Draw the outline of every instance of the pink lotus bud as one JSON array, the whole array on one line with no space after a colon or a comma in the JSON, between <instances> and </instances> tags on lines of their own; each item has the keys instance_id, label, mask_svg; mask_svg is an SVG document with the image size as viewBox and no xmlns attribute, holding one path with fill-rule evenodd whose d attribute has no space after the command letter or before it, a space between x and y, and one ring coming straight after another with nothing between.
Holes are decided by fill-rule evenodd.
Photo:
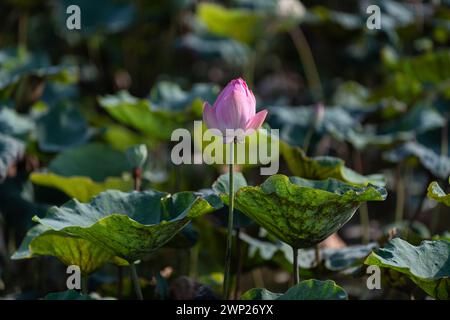
<instances>
[{"instance_id":1,"label":"pink lotus bud","mask_svg":"<svg viewBox=\"0 0 450 320\"><path fill-rule=\"evenodd\" d=\"M263 123L267 115L267 110L261 111L255 114L256 106L255 98L251 90L248 88L246 82L240 78L231 81L222 91L212 107L208 102L204 102L203 116L203 120L209 129L219 129L225 138L226 143L231 142L237 133L231 133L230 131L240 130L244 135L248 135L259 129Z\"/></svg>"}]
</instances>

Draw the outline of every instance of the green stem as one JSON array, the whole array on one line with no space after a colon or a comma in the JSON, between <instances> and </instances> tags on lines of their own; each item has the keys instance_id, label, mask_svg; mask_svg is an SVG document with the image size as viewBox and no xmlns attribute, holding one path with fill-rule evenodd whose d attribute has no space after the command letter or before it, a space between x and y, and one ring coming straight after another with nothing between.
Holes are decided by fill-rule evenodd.
<instances>
[{"instance_id":1,"label":"green stem","mask_svg":"<svg viewBox=\"0 0 450 320\"><path fill-rule=\"evenodd\" d=\"M359 209L360 218L361 234L362 242L363 244L367 244L369 242L370 238L370 221L368 209L366 202L362 203ZM354 148L353 151L355 167L357 172L361 174L364 174L363 165L363 161L361 153L358 149Z\"/></svg>"},{"instance_id":2,"label":"green stem","mask_svg":"<svg viewBox=\"0 0 450 320\"><path fill-rule=\"evenodd\" d=\"M139 282L139 278L137 272L135 263L131 263L130 266L131 275L131 279L133 284L136 296L138 299L139 300L143 300L143 296Z\"/></svg>"},{"instance_id":3,"label":"green stem","mask_svg":"<svg viewBox=\"0 0 450 320\"><path fill-rule=\"evenodd\" d=\"M197 276L198 263L199 253L200 248L198 244L197 243L190 251L190 258L189 275L190 277L195 279Z\"/></svg>"},{"instance_id":4,"label":"green stem","mask_svg":"<svg viewBox=\"0 0 450 320\"><path fill-rule=\"evenodd\" d=\"M118 279L117 286L117 298L120 299L123 297L123 267L121 266L117 266L117 271L118 271L117 275Z\"/></svg>"},{"instance_id":5,"label":"green stem","mask_svg":"<svg viewBox=\"0 0 450 320\"><path fill-rule=\"evenodd\" d=\"M242 247L241 243L240 234L241 228L236 228L236 254L237 264L236 262L237 267L236 276L236 283L234 293L234 299L238 301L240 290L240 285L242 270L242 266L241 247Z\"/></svg>"},{"instance_id":6,"label":"green stem","mask_svg":"<svg viewBox=\"0 0 450 320\"><path fill-rule=\"evenodd\" d=\"M18 37L19 47L23 48L26 52L27 46L27 41L28 21L28 13L25 13L20 15L19 20L18 33Z\"/></svg>"},{"instance_id":7,"label":"green stem","mask_svg":"<svg viewBox=\"0 0 450 320\"><path fill-rule=\"evenodd\" d=\"M367 244L369 242L370 238L370 222L368 208L366 203L362 203L359 209L360 217L360 221L362 238L362 242L363 244Z\"/></svg>"},{"instance_id":8,"label":"green stem","mask_svg":"<svg viewBox=\"0 0 450 320\"><path fill-rule=\"evenodd\" d=\"M257 268L252 270L251 273L254 285L254 287L261 288L265 288L265 284L263 275L262 274L261 269Z\"/></svg>"},{"instance_id":9,"label":"green stem","mask_svg":"<svg viewBox=\"0 0 450 320\"><path fill-rule=\"evenodd\" d=\"M231 276L231 264L233 232L233 220L234 198L234 151L235 140L230 145L230 152L229 175L229 210L228 217L227 240L226 255L224 279L224 299L229 299Z\"/></svg>"},{"instance_id":10,"label":"green stem","mask_svg":"<svg viewBox=\"0 0 450 320\"><path fill-rule=\"evenodd\" d=\"M141 191L142 175L142 169L139 167L135 167L132 172L133 176L134 184L134 190L137 191Z\"/></svg>"},{"instance_id":11,"label":"green stem","mask_svg":"<svg viewBox=\"0 0 450 320\"><path fill-rule=\"evenodd\" d=\"M397 223L402 221L403 219L403 215L405 204L405 188L402 173L402 166L400 163L397 168L397 173L396 196L397 196L396 200L395 221Z\"/></svg>"},{"instance_id":12,"label":"green stem","mask_svg":"<svg viewBox=\"0 0 450 320\"><path fill-rule=\"evenodd\" d=\"M304 68L307 81L312 94L316 101L323 101L323 91L319 75L314 59L312 52L307 40L300 27L294 28L290 31L290 35L293 42L299 55L302 64Z\"/></svg>"},{"instance_id":13,"label":"green stem","mask_svg":"<svg viewBox=\"0 0 450 320\"><path fill-rule=\"evenodd\" d=\"M293 254L293 277L294 285L295 285L299 284L300 280L299 281L298 258L298 249L293 247L292 246Z\"/></svg>"},{"instance_id":14,"label":"green stem","mask_svg":"<svg viewBox=\"0 0 450 320\"><path fill-rule=\"evenodd\" d=\"M320 248L319 244L316 244L315 247L315 257L316 265L319 269L321 260L320 253Z\"/></svg>"},{"instance_id":15,"label":"green stem","mask_svg":"<svg viewBox=\"0 0 450 320\"><path fill-rule=\"evenodd\" d=\"M448 123L447 118L448 120L448 114L445 115L445 120L443 128L442 126L441 143L441 155L444 156L448 156L448 140L449 132Z\"/></svg>"},{"instance_id":16,"label":"green stem","mask_svg":"<svg viewBox=\"0 0 450 320\"><path fill-rule=\"evenodd\" d=\"M308 151L311 139L313 134L315 130L315 127L311 124L309 127L304 139L303 148L303 149L306 155L307 153L308 155Z\"/></svg>"},{"instance_id":17,"label":"green stem","mask_svg":"<svg viewBox=\"0 0 450 320\"><path fill-rule=\"evenodd\" d=\"M89 293L88 287L89 281L89 276L87 275L82 275L81 280L81 290L83 295L88 295Z\"/></svg>"}]
</instances>

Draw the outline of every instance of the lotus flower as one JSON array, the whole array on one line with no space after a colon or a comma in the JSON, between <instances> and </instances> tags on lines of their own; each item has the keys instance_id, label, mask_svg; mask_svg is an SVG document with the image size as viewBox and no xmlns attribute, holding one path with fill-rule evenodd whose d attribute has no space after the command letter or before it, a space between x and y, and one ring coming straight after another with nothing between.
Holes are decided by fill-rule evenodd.
<instances>
[{"instance_id":1,"label":"lotus flower","mask_svg":"<svg viewBox=\"0 0 450 320\"><path fill-rule=\"evenodd\" d=\"M235 137L249 135L260 128L267 116L267 109L256 113L256 101L252 92L248 87L246 83L242 78L231 80L228 84L222 91L212 107L208 102L204 102L203 116L203 120L209 129L218 129L225 138L225 143L232 142Z\"/></svg>"}]
</instances>

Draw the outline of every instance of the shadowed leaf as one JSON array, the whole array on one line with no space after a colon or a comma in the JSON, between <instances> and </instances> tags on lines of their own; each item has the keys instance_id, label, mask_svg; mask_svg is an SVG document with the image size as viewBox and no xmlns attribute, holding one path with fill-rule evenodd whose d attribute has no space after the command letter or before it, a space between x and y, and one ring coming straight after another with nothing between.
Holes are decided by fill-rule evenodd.
<instances>
[{"instance_id":1,"label":"shadowed leaf","mask_svg":"<svg viewBox=\"0 0 450 320\"><path fill-rule=\"evenodd\" d=\"M424 241L418 246L414 246L399 238L392 239L384 248L378 249L371 253L365 261L365 265L376 265L385 268L391 269L403 274L409 278L429 295L438 299L449 299L450 295L450 242L444 240L430 241Z\"/></svg>"}]
</instances>

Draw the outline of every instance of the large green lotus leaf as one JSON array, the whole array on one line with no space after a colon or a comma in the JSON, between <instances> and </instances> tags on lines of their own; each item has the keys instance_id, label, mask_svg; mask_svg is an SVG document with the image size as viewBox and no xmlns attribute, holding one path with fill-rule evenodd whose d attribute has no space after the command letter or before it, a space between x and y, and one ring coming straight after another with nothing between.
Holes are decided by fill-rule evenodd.
<instances>
[{"instance_id":1,"label":"large green lotus leaf","mask_svg":"<svg viewBox=\"0 0 450 320\"><path fill-rule=\"evenodd\" d=\"M132 127L152 137L162 139L169 139L173 130L180 127L185 117L181 112L169 112L166 110L158 108L147 99L139 99L132 96L127 91L122 91L114 95L110 95L99 98L99 103L113 118L122 123Z\"/></svg>"},{"instance_id":2,"label":"large green lotus leaf","mask_svg":"<svg viewBox=\"0 0 450 320\"><path fill-rule=\"evenodd\" d=\"M220 176L219 177L212 185L212 189L219 194L225 194L223 195L229 194L229 173L225 173ZM244 176L241 172L234 172L233 175L233 186L234 192L236 192L242 187L243 187L247 186L247 182Z\"/></svg>"},{"instance_id":3,"label":"large green lotus leaf","mask_svg":"<svg viewBox=\"0 0 450 320\"><path fill-rule=\"evenodd\" d=\"M450 242L444 240L430 241L424 241L418 246L414 246L399 238L392 239L384 248L378 249L371 253L365 261L365 265L375 265L397 271L403 274L409 278L429 295L438 299L450 299Z\"/></svg>"},{"instance_id":4,"label":"large green lotus leaf","mask_svg":"<svg viewBox=\"0 0 450 320\"><path fill-rule=\"evenodd\" d=\"M430 130L442 127L445 123L445 119L438 111L431 107L424 105L417 105L400 117L382 126L381 132L385 133L402 132L411 132L411 134L420 134Z\"/></svg>"},{"instance_id":5,"label":"large green lotus leaf","mask_svg":"<svg viewBox=\"0 0 450 320\"><path fill-rule=\"evenodd\" d=\"M17 137L23 137L27 135L31 131L34 129L34 122L27 116L19 114L12 109L5 107L0 107L0 134L11 135Z\"/></svg>"},{"instance_id":6,"label":"large green lotus leaf","mask_svg":"<svg viewBox=\"0 0 450 320\"><path fill-rule=\"evenodd\" d=\"M58 152L72 147L79 146L87 142L92 135L86 120L78 109L69 105L59 104L51 108L37 120L36 127L36 134L40 149L47 152Z\"/></svg>"},{"instance_id":7,"label":"large green lotus leaf","mask_svg":"<svg viewBox=\"0 0 450 320\"><path fill-rule=\"evenodd\" d=\"M450 78L450 50L440 50L438 51L430 52L414 57L402 59L400 61L394 68L400 72L422 83L435 84L439 84L446 81Z\"/></svg>"},{"instance_id":8,"label":"large green lotus leaf","mask_svg":"<svg viewBox=\"0 0 450 320\"><path fill-rule=\"evenodd\" d=\"M312 246L320 242L343 226L354 214L362 202L371 201L383 201L386 197L386 189L369 184L365 187L354 187L334 179L330 179L319 181L302 179L297 177L288 177L280 174L269 177L261 186L240 188L236 195L236 208L251 218L273 235L295 248L304 248Z\"/></svg>"},{"instance_id":9,"label":"large green lotus leaf","mask_svg":"<svg viewBox=\"0 0 450 320\"><path fill-rule=\"evenodd\" d=\"M40 256L54 256L67 266L72 265L78 265L83 274L89 274L96 270L108 262L112 262L114 257L112 253L106 250L102 247L90 241L77 236L62 232L53 230L41 224L35 226L29 230L18 250L12 255L11 260L25 259Z\"/></svg>"},{"instance_id":10,"label":"large green lotus leaf","mask_svg":"<svg viewBox=\"0 0 450 320\"><path fill-rule=\"evenodd\" d=\"M148 138L141 135L119 124L111 122L105 126L105 131L103 137L106 142L114 148L121 151L125 151L129 148L135 145L144 144L150 145L152 141Z\"/></svg>"},{"instance_id":11,"label":"large green lotus leaf","mask_svg":"<svg viewBox=\"0 0 450 320\"><path fill-rule=\"evenodd\" d=\"M111 177L107 178L102 182L94 182L91 178L78 176L66 177L50 173L35 173L37 172L31 174L30 179L33 183L38 185L55 188L61 190L71 198L74 198L82 202L87 202L99 194L104 191L110 190L131 191L133 188L133 182L131 179Z\"/></svg>"},{"instance_id":12,"label":"large green lotus leaf","mask_svg":"<svg viewBox=\"0 0 450 320\"><path fill-rule=\"evenodd\" d=\"M346 247L339 249L333 249L324 257L325 261L325 265L328 270L335 271L339 271L347 269L352 267L356 265L361 265L366 257L370 254L372 250L378 246L377 243L371 243L364 245L354 245Z\"/></svg>"},{"instance_id":13,"label":"large green lotus leaf","mask_svg":"<svg viewBox=\"0 0 450 320\"><path fill-rule=\"evenodd\" d=\"M208 31L214 34L232 38L247 44L255 44L260 40L262 35L290 30L298 25L305 15L305 10L301 2L290 2L286 5L277 1L269 0L263 1L255 1L251 2L245 1L237 1L237 5L242 5L239 7L227 8L218 4L208 3L200 3L197 7L197 17L206 27Z\"/></svg>"},{"instance_id":14,"label":"large green lotus leaf","mask_svg":"<svg viewBox=\"0 0 450 320\"><path fill-rule=\"evenodd\" d=\"M76 290L66 290L68 291L56 292L48 293L44 298L44 300L95 300L95 299L88 295L82 294L78 291Z\"/></svg>"},{"instance_id":15,"label":"large green lotus leaf","mask_svg":"<svg viewBox=\"0 0 450 320\"><path fill-rule=\"evenodd\" d=\"M202 3L197 6L197 18L205 24L208 30L214 34L230 37L235 39L244 43L250 44L254 43L265 29L266 25L269 21L267 15L262 12L254 11L246 9L234 8L227 8L217 4L207 3Z\"/></svg>"},{"instance_id":16,"label":"large green lotus leaf","mask_svg":"<svg viewBox=\"0 0 450 320\"><path fill-rule=\"evenodd\" d=\"M165 244L179 232L194 218L215 210L222 204L216 199L209 198L207 200L190 192L184 192L172 195L152 190L147 191L126 193L119 191L107 191L100 194L87 204L81 203L76 200L72 200L60 207L52 207L48 212L46 217L42 219L35 217L36 221L54 230L66 232L91 241L101 246L115 255L131 263L142 258Z\"/></svg>"},{"instance_id":17,"label":"large green lotus leaf","mask_svg":"<svg viewBox=\"0 0 450 320\"><path fill-rule=\"evenodd\" d=\"M372 250L377 246L376 243L370 243L366 245L353 245L338 249L332 248L322 248L320 251L321 258L325 263L326 268L333 271L342 271L362 263L362 262ZM241 240L248 244L248 251L249 257L253 257L258 256L265 261L273 261L277 254L281 253L290 267L293 262L292 248L288 245L280 241L276 242L255 238L254 238L243 232L239 234ZM298 249L298 264L300 268L309 269L316 267L315 249Z\"/></svg>"},{"instance_id":18,"label":"large green lotus leaf","mask_svg":"<svg viewBox=\"0 0 450 320\"><path fill-rule=\"evenodd\" d=\"M441 203L445 204L446 206L450 206L450 194L446 194L442 189L437 182L433 181L428 187L427 196L432 199ZM450 183L450 178L449 181Z\"/></svg>"},{"instance_id":19,"label":"large green lotus leaf","mask_svg":"<svg viewBox=\"0 0 450 320\"><path fill-rule=\"evenodd\" d=\"M368 105L367 101L370 96L370 92L368 88L354 81L346 81L338 86L336 90L333 95L333 104L341 106L345 108L361 110L362 111L367 109L371 110Z\"/></svg>"},{"instance_id":20,"label":"large green lotus leaf","mask_svg":"<svg viewBox=\"0 0 450 320\"><path fill-rule=\"evenodd\" d=\"M229 190L229 174L225 173L220 176L212 185L212 190L219 195L224 203L228 206ZM252 222L248 217L243 214L238 210L234 209L234 217L233 224L235 228L239 228L248 227ZM247 186L247 182L245 178L241 172L235 172L233 182L234 180L234 190L235 194L241 187ZM228 219L228 214L221 214L220 210L217 214L221 217ZM228 208L223 208L224 211L228 212Z\"/></svg>"},{"instance_id":21,"label":"large green lotus leaf","mask_svg":"<svg viewBox=\"0 0 450 320\"><path fill-rule=\"evenodd\" d=\"M25 150L25 146L21 141L6 135L0 134L0 183L4 180L8 172L8 168L20 158L23 154Z\"/></svg>"},{"instance_id":22,"label":"large green lotus leaf","mask_svg":"<svg viewBox=\"0 0 450 320\"><path fill-rule=\"evenodd\" d=\"M442 140L443 134L443 128L438 128L436 129L427 131L423 133L418 135L416 139L418 143L419 143L425 146L429 149L431 149L434 153L450 157L450 138L447 142L447 146L444 145ZM447 127L450 127L450 117L446 124ZM447 154L444 154L444 147L447 151ZM450 106L445 106L448 107Z\"/></svg>"},{"instance_id":23,"label":"large green lotus leaf","mask_svg":"<svg viewBox=\"0 0 450 320\"><path fill-rule=\"evenodd\" d=\"M264 288L252 288L241 295L240 299L243 300L277 300L281 295L282 297L282 293L274 293Z\"/></svg>"},{"instance_id":24,"label":"large green lotus leaf","mask_svg":"<svg viewBox=\"0 0 450 320\"><path fill-rule=\"evenodd\" d=\"M352 144L356 148L360 150L372 145L384 147L389 146L397 141L404 141L411 138L411 133L407 132L402 132L387 134L379 134L365 127L344 108L337 106L326 106L323 118L316 126L309 145L312 145L318 141L318 138L327 134L340 141L346 141ZM280 129L280 138L289 144L295 146L303 146L307 134L315 120L315 106L304 107L277 106L275 107L269 107L269 123L271 127Z\"/></svg>"},{"instance_id":25,"label":"large green lotus leaf","mask_svg":"<svg viewBox=\"0 0 450 320\"><path fill-rule=\"evenodd\" d=\"M123 172L130 171L125 154L113 149L106 145L98 143L89 144L74 148L69 149L57 155L50 163L48 167L49 171L58 175L67 177L76 176L83 176L90 177L93 181L101 182L110 177L114 177L121 176Z\"/></svg>"},{"instance_id":26,"label":"large green lotus leaf","mask_svg":"<svg viewBox=\"0 0 450 320\"><path fill-rule=\"evenodd\" d=\"M167 81L159 81L152 89L150 95L150 102L158 109L173 112L187 111L188 107L200 107L200 112L199 116L201 116L202 112L203 101L214 101L219 93L219 87L215 85L203 83L195 83L190 90L186 91L181 88L179 84Z\"/></svg>"},{"instance_id":27,"label":"large green lotus leaf","mask_svg":"<svg viewBox=\"0 0 450 320\"><path fill-rule=\"evenodd\" d=\"M224 37L216 36L208 34L204 35L195 33L189 33L180 38L180 46L194 52L204 59L215 59L219 58L221 59L231 66L244 66L248 64L250 56L250 52L249 47L242 43L233 39Z\"/></svg>"},{"instance_id":28,"label":"large green lotus leaf","mask_svg":"<svg viewBox=\"0 0 450 320\"><path fill-rule=\"evenodd\" d=\"M450 174L450 158L446 156L438 155L432 150L416 142L408 142L408 143L401 145L395 149L384 154L384 157L388 160L392 162L400 162L412 157L418 159L424 168L431 172L433 175L442 179L446 179Z\"/></svg>"},{"instance_id":29,"label":"large green lotus leaf","mask_svg":"<svg viewBox=\"0 0 450 320\"><path fill-rule=\"evenodd\" d=\"M121 91L113 95L109 95L99 98L99 103L113 118L122 123L132 127L148 135L149 137L154 138L168 140L175 129L186 126L186 122L201 117L203 100L213 101L217 95L219 90L217 86L201 83L193 85L190 91L184 91L178 84L166 81L158 82L152 90L149 99L139 99L132 96L126 91Z\"/></svg>"},{"instance_id":30,"label":"large green lotus leaf","mask_svg":"<svg viewBox=\"0 0 450 320\"><path fill-rule=\"evenodd\" d=\"M78 77L76 68L71 66L59 65L51 66L50 61L48 56L40 52L36 52L32 53L21 48L16 49L7 49L0 52L0 99L9 99L18 87L20 80L31 76L36 79L52 81L64 83L72 83L76 81Z\"/></svg>"},{"instance_id":31,"label":"large green lotus leaf","mask_svg":"<svg viewBox=\"0 0 450 320\"><path fill-rule=\"evenodd\" d=\"M335 157L325 156L313 157L311 158L306 155L301 148L291 146L280 140L280 151L293 175L308 179L322 180L328 178L334 178L351 184L360 185L366 185L370 183L379 186L385 186L385 181L383 176L378 174L364 176L346 167L344 161Z\"/></svg>"},{"instance_id":32,"label":"large green lotus leaf","mask_svg":"<svg viewBox=\"0 0 450 320\"><path fill-rule=\"evenodd\" d=\"M250 290L246 292L241 296L241 300L347 300L348 296L344 289L339 286L332 280L321 281L319 280L312 279L303 281L287 290L284 294L278 293L273 293L266 289L256 288Z\"/></svg>"}]
</instances>

